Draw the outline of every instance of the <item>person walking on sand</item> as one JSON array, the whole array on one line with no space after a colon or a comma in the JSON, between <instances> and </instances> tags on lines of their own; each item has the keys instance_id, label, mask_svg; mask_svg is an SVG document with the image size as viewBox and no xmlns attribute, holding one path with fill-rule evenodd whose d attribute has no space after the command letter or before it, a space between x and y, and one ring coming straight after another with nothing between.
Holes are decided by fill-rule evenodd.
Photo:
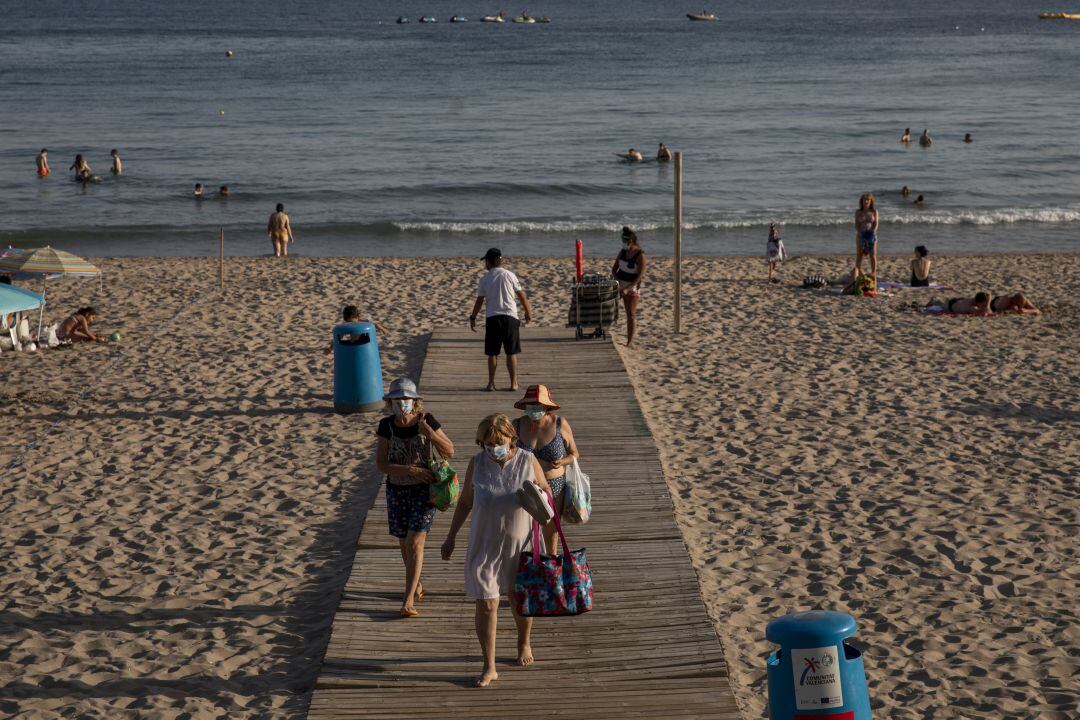
<instances>
[{"instance_id":1,"label":"person walking on sand","mask_svg":"<svg viewBox=\"0 0 1080 720\"><path fill-rule=\"evenodd\" d=\"M876 254L877 242L877 234L879 223L879 216L874 204L874 198L872 194L866 193L860 197L859 209L855 212L856 240L856 259L855 266L857 274L861 274L863 258L868 256L871 267L871 276L876 288L877 276L877 258Z\"/></svg>"},{"instance_id":2,"label":"person walking on sand","mask_svg":"<svg viewBox=\"0 0 1080 720\"><path fill-rule=\"evenodd\" d=\"M376 433L378 438L376 461L377 469L386 475L386 502L390 534L398 539L405 570L405 589L400 613L401 617L413 617L419 614L413 605L425 595L421 579L425 541L434 519L436 508L429 501L430 484L437 478L427 465L435 450L442 458L453 458L454 447L436 419L422 409L422 397L417 391L415 383L407 378L400 378L392 382L384 400L391 415L380 420Z\"/></svg>"},{"instance_id":3,"label":"person walking on sand","mask_svg":"<svg viewBox=\"0 0 1080 720\"><path fill-rule=\"evenodd\" d=\"M112 158L111 173L115 175L121 175L123 170L121 160L117 149L113 149L109 152Z\"/></svg>"},{"instance_id":4,"label":"person walking on sand","mask_svg":"<svg viewBox=\"0 0 1080 720\"><path fill-rule=\"evenodd\" d=\"M766 250L766 258L769 270L769 281L777 283L780 282L778 278L774 278L774 274L780 263L787 259L787 252L779 232L775 223L771 223Z\"/></svg>"},{"instance_id":5,"label":"person walking on sand","mask_svg":"<svg viewBox=\"0 0 1080 720\"><path fill-rule=\"evenodd\" d=\"M554 510L561 516L565 509L566 467L580 458L571 426L564 418L555 413L560 407L552 398L546 385L530 385L522 399L515 403L514 407L523 411L524 415L514 420L518 448L532 454L539 462L552 493L555 504ZM559 555L559 547L555 540L556 529L553 523L546 526L543 530L548 555Z\"/></svg>"},{"instance_id":6,"label":"person walking on sand","mask_svg":"<svg viewBox=\"0 0 1080 720\"><path fill-rule=\"evenodd\" d=\"M454 553L457 534L471 513L473 514L464 569L466 594L475 601L475 626L483 657L483 669L474 686L486 687L498 678L495 661L497 620L500 597L507 596L517 629L517 666L528 666L534 661L531 645L532 618L518 615L513 596L519 557L528 540L533 520L517 499L516 492L525 482L534 482L546 495L551 492L539 463L533 455L518 448L515 429L506 415L494 414L483 419L477 428L476 442L480 449L469 462L463 487L447 537L441 548L442 560L449 561Z\"/></svg>"},{"instance_id":7,"label":"person walking on sand","mask_svg":"<svg viewBox=\"0 0 1080 720\"><path fill-rule=\"evenodd\" d=\"M627 331L627 346L631 346L636 330L636 311L641 295L640 286L645 275L646 265L645 254L639 245L636 233L625 225L622 230L623 247L618 254L613 265L612 274L619 284L619 294L623 301L626 313Z\"/></svg>"},{"instance_id":8,"label":"person walking on sand","mask_svg":"<svg viewBox=\"0 0 1080 720\"><path fill-rule=\"evenodd\" d=\"M925 129L919 139L919 143L921 147L930 147L933 141L928 133L928 129Z\"/></svg>"},{"instance_id":9,"label":"person walking on sand","mask_svg":"<svg viewBox=\"0 0 1080 720\"><path fill-rule=\"evenodd\" d=\"M36 170L38 175L43 177L48 175L50 172L47 155L48 151L44 148L42 148L39 153L36 159Z\"/></svg>"},{"instance_id":10,"label":"person walking on sand","mask_svg":"<svg viewBox=\"0 0 1080 720\"><path fill-rule=\"evenodd\" d=\"M288 255L287 248L288 242L295 242L289 217L285 212L283 203L276 204L276 211L269 217L267 232L271 239L276 257L284 257Z\"/></svg>"},{"instance_id":11,"label":"person walking on sand","mask_svg":"<svg viewBox=\"0 0 1080 720\"><path fill-rule=\"evenodd\" d=\"M906 128L900 139L900 143L909 144L911 140L910 128Z\"/></svg>"},{"instance_id":12,"label":"person walking on sand","mask_svg":"<svg viewBox=\"0 0 1080 720\"><path fill-rule=\"evenodd\" d=\"M531 322L532 310L518 278L514 273L501 267L503 253L497 248L490 248L483 257L486 272L479 282L473 307L470 316L470 328L476 332L476 320L481 307L485 305L485 353L487 357L488 381L485 391L495 391L495 378L500 350L505 351L511 391L517 391L517 355L521 353L520 336L520 322L516 303L520 302L524 313L524 324Z\"/></svg>"}]
</instances>

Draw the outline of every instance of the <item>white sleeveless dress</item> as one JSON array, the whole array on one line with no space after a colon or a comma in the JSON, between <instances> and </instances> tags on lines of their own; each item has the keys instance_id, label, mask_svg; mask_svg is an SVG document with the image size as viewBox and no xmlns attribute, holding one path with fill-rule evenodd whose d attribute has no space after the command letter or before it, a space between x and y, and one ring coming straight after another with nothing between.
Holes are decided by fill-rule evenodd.
<instances>
[{"instance_id":1,"label":"white sleeveless dress","mask_svg":"<svg viewBox=\"0 0 1080 720\"><path fill-rule=\"evenodd\" d=\"M520 554L527 544L532 527L532 518L519 504L515 492L525 482L532 479L532 455L518 449L502 469L482 450L473 457L473 510L465 566L465 588L467 596L474 599L494 599L512 593Z\"/></svg>"}]
</instances>

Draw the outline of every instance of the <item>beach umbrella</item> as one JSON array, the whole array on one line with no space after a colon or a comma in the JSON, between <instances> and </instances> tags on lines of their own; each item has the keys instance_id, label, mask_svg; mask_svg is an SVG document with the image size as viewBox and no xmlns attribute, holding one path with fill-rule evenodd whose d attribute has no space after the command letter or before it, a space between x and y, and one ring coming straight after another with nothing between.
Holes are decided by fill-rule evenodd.
<instances>
[{"instance_id":1,"label":"beach umbrella","mask_svg":"<svg viewBox=\"0 0 1080 720\"><path fill-rule=\"evenodd\" d=\"M0 274L9 274L16 277L25 276L42 276L42 302L39 318L38 336L40 336L42 325L46 279L66 275L85 277L101 277L101 271L87 260L66 252L48 247L42 248L8 251L0 255Z\"/></svg>"},{"instance_id":2,"label":"beach umbrella","mask_svg":"<svg viewBox=\"0 0 1080 720\"><path fill-rule=\"evenodd\" d=\"M12 313L30 311L44 306L45 302L44 296L24 289L0 283L0 315L6 315Z\"/></svg>"}]
</instances>

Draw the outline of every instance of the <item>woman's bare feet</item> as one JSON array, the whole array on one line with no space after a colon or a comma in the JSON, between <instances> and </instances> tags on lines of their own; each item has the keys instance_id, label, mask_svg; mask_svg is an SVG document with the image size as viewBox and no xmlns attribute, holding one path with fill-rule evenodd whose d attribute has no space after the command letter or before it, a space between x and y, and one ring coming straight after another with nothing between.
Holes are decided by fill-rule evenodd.
<instances>
[{"instance_id":1,"label":"woman's bare feet","mask_svg":"<svg viewBox=\"0 0 1080 720\"><path fill-rule=\"evenodd\" d=\"M487 687L498 678L497 672L493 669L485 669L481 675L475 680L475 687L480 688Z\"/></svg>"},{"instance_id":2,"label":"woman's bare feet","mask_svg":"<svg viewBox=\"0 0 1080 720\"><path fill-rule=\"evenodd\" d=\"M530 665L533 663L534 659L530 645L526 644L518 647L518 655L517 664L522 667Z\"/></svg>"}]
</instances>

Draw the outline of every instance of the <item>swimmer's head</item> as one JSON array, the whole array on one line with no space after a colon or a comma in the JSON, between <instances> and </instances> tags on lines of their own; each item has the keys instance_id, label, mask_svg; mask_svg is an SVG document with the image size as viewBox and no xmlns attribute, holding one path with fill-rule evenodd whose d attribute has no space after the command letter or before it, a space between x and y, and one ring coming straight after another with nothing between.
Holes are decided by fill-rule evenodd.
<instances>
[{"instance_id":1,"label":"swimmer's head","mask_svg":"<svg viewBox=\"0 0 1080 720\"><path fill-rule=\"evenodd\" d=\"M920 203L924 202L924 197L921 193L920 196L919 194L914 202L916 203Z\"/></svg>"},{"instance_id":2,"label":"swimmer's head","mask_svg":"<svg viewBox=\"0 0 1080 720\"><path fill-rule=\"evenodd\" d=\"M918 257L923 258L928 257L928 250L925 245L920 245L915 248L915 253Z\"/></svg>"},{"instance_id":3,"label":"swimmer's head","mask_svg":"<svg viewBox=\"0 0 1080 720\"><path fill-rule=\"evenodd\" d=\"M200 183L196 183L194 187L195 190L201 190L203 189L203 185Z\"/></svg>"},{"instance_id":4,"label":"swimmer's head","mask_svg":"<svg viewBox=\"0 0 1080 720\"><path fill-rule=\"evenodd\" d=\"M280 203L279 202L276 206L276 211L279 212L283 212L284 210L284 205Z\"/></svg>"},{"instance_id":5,"label":"swimmer's head","mask_svg":"<svg viewBox=\"0 0 1080 720\"><path fill-rule=\"evenodd\" d=\"M227 196L229 194L229 190L228 186L224 185L222 185L219 189L219 194L223 196Z\"/></svg>"},{"instance_id":6,"label":"swimmer's head","mask_svg":"<svg viewBox=\"0 0 1080 720\"><path fill-rule=\"evenodd\" d=\"M357 307L353 305L348 305L343 308L342 315L344 322L354 322L359 320L359 311Z\"/></svg>"}]
</instances>

